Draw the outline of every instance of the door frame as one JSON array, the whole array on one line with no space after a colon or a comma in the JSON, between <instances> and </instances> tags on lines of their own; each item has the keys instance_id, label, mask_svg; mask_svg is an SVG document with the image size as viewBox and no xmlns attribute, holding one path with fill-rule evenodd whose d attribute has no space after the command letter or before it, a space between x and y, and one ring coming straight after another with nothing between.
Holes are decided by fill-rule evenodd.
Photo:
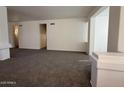
<instances>
[{"instance_id":1,"label":"door frame","mask_svg":"<svg viewBox=\"0 0 124 93\"><path fill-rule=\"evenodd\" d=\"M40 35L39 33L40 37L40 49L42 49L41 46L42 42L41 41L41 31L40 26L42 25L46 25L46 51L47 49L47 44L48 46L47 41L47 23L39 23L39 31Z\"/></svg>"}]
</instances>

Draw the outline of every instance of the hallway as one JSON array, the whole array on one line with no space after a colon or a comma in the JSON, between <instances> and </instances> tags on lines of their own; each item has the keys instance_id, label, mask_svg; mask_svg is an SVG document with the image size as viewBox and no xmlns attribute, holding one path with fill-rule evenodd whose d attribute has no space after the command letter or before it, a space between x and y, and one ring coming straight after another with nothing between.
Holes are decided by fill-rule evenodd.
<instances>
[{"instance_id":1,"label":"hallway","mask_svg":"<svg viewBox=\"0 0 124 93\"><path fill-rule=\"evenodd\" d=\"M10 85L0 85L3 86L10 86L31 87L37 87L35 86L44 87L56 87L54 86L61 87L85 87L90 86L90 62L84 61L80 61L82 60L86 60L90 57L89 56L80 52L73 52L55 51L37 50L19 49L11 49L11 59L10 59L0 62L0 81L12 81L16 82L16 84Z\"/></svg>"}]
</instances>

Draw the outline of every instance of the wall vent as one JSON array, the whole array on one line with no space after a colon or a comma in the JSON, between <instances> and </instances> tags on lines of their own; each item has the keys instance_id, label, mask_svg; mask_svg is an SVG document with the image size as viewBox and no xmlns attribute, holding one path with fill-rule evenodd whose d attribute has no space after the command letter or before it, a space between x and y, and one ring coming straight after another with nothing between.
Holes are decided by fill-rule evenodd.
<instances>
[{"instance_id":1,"label":"wall vent","mask_svg":"<svg viewBox=\"0 0 124 93\"><path fill-rule=\"evenodd\" d=\"M19 25L19 27L22 27L22 25Z\"/></svg>"},{"instance_id":2,"label":"wall vent","mask_svg":"<svg viewBox=\"0 0 124 93\"><path fill-rule=\"evenodd\" d=\"M55 23L50 23L50 25L55 25Z\"/></svg>"}]
</instances>

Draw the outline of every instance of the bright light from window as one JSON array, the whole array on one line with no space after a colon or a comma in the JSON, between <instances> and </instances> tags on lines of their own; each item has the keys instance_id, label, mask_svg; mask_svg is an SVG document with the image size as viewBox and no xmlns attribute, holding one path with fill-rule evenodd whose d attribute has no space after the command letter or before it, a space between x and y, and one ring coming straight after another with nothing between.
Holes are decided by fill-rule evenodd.
<instances>
[{"instance_id":1,"label":"bright light from window","mask_svg":"<svg viewBox=\"0 0 124 93\"><path fill-rule=\"evenodd\" d=\"M18 26L15 26L15 32L14 32L16 37L18 37Z\"/></svg>"}]
</instances>

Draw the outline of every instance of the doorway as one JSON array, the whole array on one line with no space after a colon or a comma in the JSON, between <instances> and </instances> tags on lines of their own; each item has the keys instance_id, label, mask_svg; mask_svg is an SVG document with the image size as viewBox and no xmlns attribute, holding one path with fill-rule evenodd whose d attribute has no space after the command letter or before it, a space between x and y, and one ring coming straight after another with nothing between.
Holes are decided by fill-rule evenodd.
<instances>
[{"instance_id":1,"label":"doorway","mask_svg":"<svg viewBox=\"0 0 124 93\"><path fill-rule=\"evenodd\" d=\"M19 48L19 26L18 25L14 25L13 29L14 27L14 42L15 48Z\"/></svg>"},{"instance_id":2,"label":"doorway","mask_svg":"<svg viewBox=\"0 0 124 93\"><path fill-rule=\"evenodd\" d=\"M90 41L89 46L90 44L89 53L91 56L92 54L92 52L107 52L108 42L108 32L109 18L109 7L103 7L105 8L100 9L95 15L91 17L90 22Z\"/></svg>"},{"instance_id":3,"label":"doorway","mask_svg":"<svg viewBox=\"0 0 124 93\"><path fill-rule=\"evenodd\" d=\"M40 45L41 49L47 49L47 24L40 24Z\"/></svg>"}]
</instances>

